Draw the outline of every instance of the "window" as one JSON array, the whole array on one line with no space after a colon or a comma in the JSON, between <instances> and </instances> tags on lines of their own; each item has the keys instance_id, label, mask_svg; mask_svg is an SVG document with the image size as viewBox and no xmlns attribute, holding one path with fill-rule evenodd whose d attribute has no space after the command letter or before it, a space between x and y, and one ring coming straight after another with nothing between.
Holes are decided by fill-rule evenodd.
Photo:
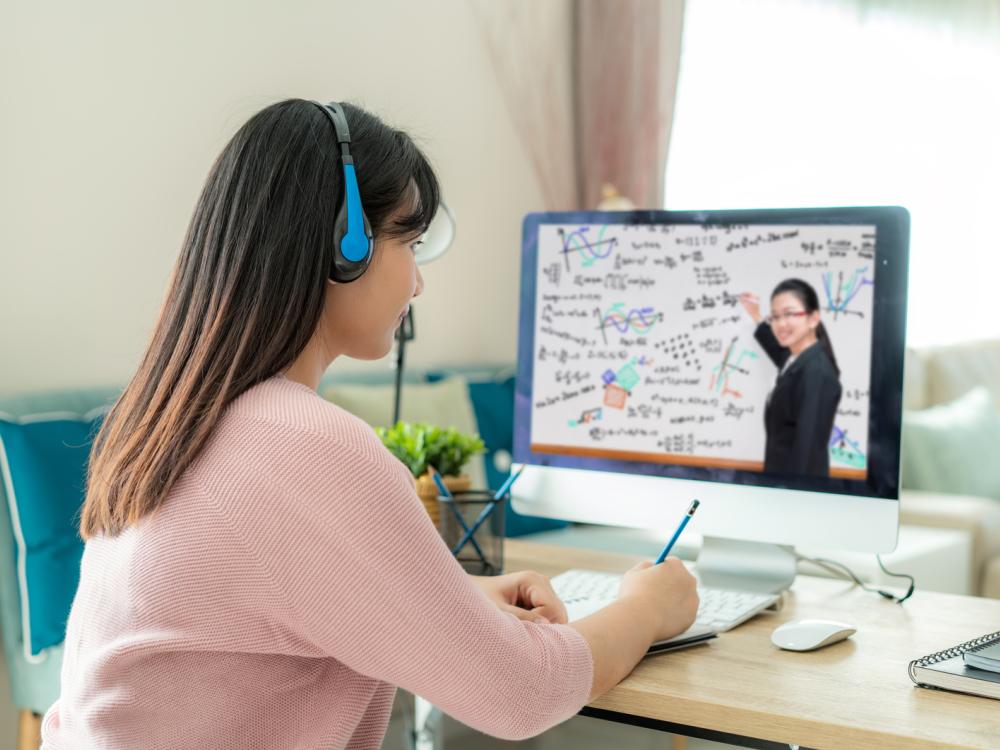
<instances>
[{"instance_id":1,"label":"window","mask_svg":"<svg viewBox=\"0 0 1000 750\"><path fill-rule=\"evenodd\" d=\"M956 9L951 3L938 4L819 0L688 0L675 115L665 179L666 205L672 209L737 208L895 204L908 208L912 217L907 343L925 345L1000 335L1000 288L1000 32L1000 2L961 4L966 11L975 6L982 12L948 18Z\"/></svg>"}]
</instances>

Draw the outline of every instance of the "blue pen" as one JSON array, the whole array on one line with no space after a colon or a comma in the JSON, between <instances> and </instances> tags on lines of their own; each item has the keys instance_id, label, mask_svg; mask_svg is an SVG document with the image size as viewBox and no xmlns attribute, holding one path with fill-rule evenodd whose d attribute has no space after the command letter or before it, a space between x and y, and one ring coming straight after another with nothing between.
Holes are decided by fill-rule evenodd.
<instances>
[{"instance_id":1,"label":"blue pen","mask_svg":"<svg viewBox=\"0 0 1000 750\"><path fill-rule=\"evenodd\" d=\"M474 534L487 518L493 510L497 501L499 501L510 489L513 484L524 470L524 464L516 473L509 476L498 491L494 495L492 501L483 509L472 526L459 541L453 549L452 554L457 555L464 545L470 541L475 545Z\"/></svg>"},{"instance_id":2,"label":"blue pen","mask_svg":"<svg viewBox=\"0 0 1000 750\"><path fill-rule=\"evenodd\" d=\"M700 500L694 499L691 504L672 537L665 546L654 564L661 564L669 554L672 548L700 504Z\"/></svg>"}]
</instances>

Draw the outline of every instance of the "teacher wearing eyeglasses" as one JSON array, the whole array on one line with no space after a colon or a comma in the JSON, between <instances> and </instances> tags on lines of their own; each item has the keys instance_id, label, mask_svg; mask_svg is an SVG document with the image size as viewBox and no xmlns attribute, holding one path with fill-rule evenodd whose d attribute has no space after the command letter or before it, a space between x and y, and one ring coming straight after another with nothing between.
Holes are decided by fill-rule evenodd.
<instances>
[{"instance_id":1,"label":"teacher wearing eyeglasses","mask_svg":"<svg viewBox=\"0 0 1000 750\"><path fill-rule=\"evenodd\" d=\"M811 285L799 279L786 279L777 285L771 295L771 314L763 319L758 297L750 293L740 294L740 301L757 326L754 336L778 369L776 382L767 399L764 413L766 436L764 471L771 473L829 476L829 446L836 413L842 393L838 368L829 337L821 321L817 293Z\"/></svg>"}]
</instances>

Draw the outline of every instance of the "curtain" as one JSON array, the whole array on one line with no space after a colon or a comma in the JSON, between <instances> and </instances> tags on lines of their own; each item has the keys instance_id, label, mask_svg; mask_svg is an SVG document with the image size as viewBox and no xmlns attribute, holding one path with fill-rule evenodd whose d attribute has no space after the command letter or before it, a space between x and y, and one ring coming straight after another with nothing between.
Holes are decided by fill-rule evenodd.
<instances>
[{"instance_id":1,"label":"curtain","mask_svg":"<svg viewBox=\"0 0 1000 750\"><path fill-rule=\"evenodd\" d=\"M642 208L656 208L662 206L663 172L670 135L680 56L683 3L658 0L631 0L627 2L607 2L603 0L577 0L573 7L574 14L575 130L578 206L594 207L600 199L602 184L609 183Z\"/></svg>"},{"instance_id":2,"label":"curtain","mask_svg":"<svg viewBox=\"0 0 1000 750\"><path fill-rule=\"evenodd\" d=\"M571 9L574 0L478 0L473 5L505 104L540 186L546 209L563 210L576 207L576 181L571 60Z\"/></svg>"},{"instance_id":3,"label":"curtain","mask_svg":"<svg viewBox=\"0 0 1000 750\"><path fill-rule=\"evenodd\" d=\"M478 0L474 6L502 94L540 185L548 210L593 209L601 199L603 185L609 184L642 208L662 206L663 172L670 136L679 64L683 0L503 0Z\"/></svg>"}]
</instances>

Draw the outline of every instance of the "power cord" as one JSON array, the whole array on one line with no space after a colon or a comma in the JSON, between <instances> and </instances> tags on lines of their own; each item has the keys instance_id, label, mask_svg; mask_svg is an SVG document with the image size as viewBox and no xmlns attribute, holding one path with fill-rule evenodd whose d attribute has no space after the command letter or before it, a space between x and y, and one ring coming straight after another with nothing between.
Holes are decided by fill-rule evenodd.
<instances>
[{"instance_id":1,"label":"power cord","mask_svg":"<svg viewBox=\"0 0 1000 750\"><path fill-rule=\"evenodd\" d=\"M876 554L876 559L881 570L888 576L908 579L909 583L908 591L901 597L879 588L868 586L844 564L836 561L824 558L811 558L795 552L796 560L811 563L839 577L846 577L867 592L876 593L887 599L901 604L911 597L915 590L915 578L910 574L890 572L885 566L880 555Z\"/></svg>"}]
</instances>

